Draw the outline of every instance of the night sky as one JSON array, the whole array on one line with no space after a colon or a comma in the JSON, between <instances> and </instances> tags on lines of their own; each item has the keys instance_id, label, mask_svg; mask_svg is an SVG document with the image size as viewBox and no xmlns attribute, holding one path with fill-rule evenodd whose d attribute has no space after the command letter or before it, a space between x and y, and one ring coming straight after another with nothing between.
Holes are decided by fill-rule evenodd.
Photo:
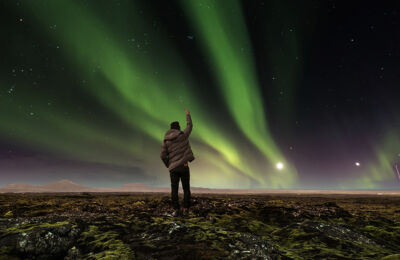
<instances>
[{"instance_id":1,"label":"night sky","mask_svg":"<svg viewBox=\"0 0 400 260\"><path fill-rule=\"evenodd\" d=\"M393 167L400 159L400 6L396 1L229 1L196 0L166 1L115 1L111 0L73 1L24 1L2 0L0 6L1 41L0 48L0 186L12 183L42 184L63 179L94 187L116 187L126 183L141 182L153 187L170 186L169 173L160 158L161 142L172 121L178 121L185 128L185 108L192 113L193 126L190 143L196 159L190 164L191 186L217 188L393 189L400 189L400 179Z\"/></svg>"}]
</instances>

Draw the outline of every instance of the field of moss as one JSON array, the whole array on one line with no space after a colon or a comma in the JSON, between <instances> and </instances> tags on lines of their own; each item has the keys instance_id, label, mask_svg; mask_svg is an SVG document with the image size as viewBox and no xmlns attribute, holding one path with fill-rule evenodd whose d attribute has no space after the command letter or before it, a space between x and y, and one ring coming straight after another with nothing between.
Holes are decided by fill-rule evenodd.
<instances>
[{"instance_id":1,"label":"field of moss","mask_svg":"<svg viewBox=\"0 0 400 260\"><path fill-rule=\"evenodd\" d=\"M193 194L191 211L189 217L173 217L169 194L163 193L98 194L94 193L59 193L55 194L0 194L0 259L400 259L400 197L388 196L343 196L239 195Z\"/></svg>"}]
</instances>

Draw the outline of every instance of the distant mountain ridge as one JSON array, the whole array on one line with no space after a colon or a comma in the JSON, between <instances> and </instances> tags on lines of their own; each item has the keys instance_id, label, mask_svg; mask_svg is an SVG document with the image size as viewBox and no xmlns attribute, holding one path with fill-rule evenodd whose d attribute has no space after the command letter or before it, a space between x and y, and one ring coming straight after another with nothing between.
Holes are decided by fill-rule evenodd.
<instances>
[{"instance_id":1,"label":"distant mountain ridge","mask_svg":"<svg viewBox=\"0 0 400 260\"><path fill-rule=\"evenodd\" d=\"M133 191L131 192L137 191L141 192L151 190L151 188L142 183L131 183L125 184L120 187L114 188L94 188L85 186L78 184L66 179L61 180L41 185L33 185L21 183L9 184L3 187L0 187L0 193L13 192L13 193L32 192L115 192L122 191L126 192Z\"/></svg>"},{"instance_id":2,"label":"distant mountain ridge","mask_svg":"<svg viewBox=\"0 0 400 260\"><path fill-rule=\"evenodd\" d=\"M3 187L0 187L0 192L13 192L17 193L24 192L79 192L94 191L94 188L83 186L75 183L69 180L64 179L62 180L42 185L33 185L21 183L9 184Z\"/></svg>"},{"instance_id":3,"label":"distant mountain ridge","mask_svg":"<svg viewBox=\"0 0 400 260\"><path fill-rule=\"evenodd\" d=\"M42 192L46 193L67 192L165 192L170 193L170 187L152 188L142 183L130 183L124 184L120 187L110 188L96 188L88 187L78 184L66 179L61 180L41 185L33 185L21 183L10 184L0 187L0 193L38 193ZM400 191L396 190L392 191L388 190L381 191L359 190L290 190L268 189L216 189L196 187L191 187L191 193L208 193L231 194L292 194L296 195L319 194L346 194L353 195L351 194L368 195L393 195L400 196ZM180 187L180 192L182 192L182 187Z\"/></svg>"}]
</instances>

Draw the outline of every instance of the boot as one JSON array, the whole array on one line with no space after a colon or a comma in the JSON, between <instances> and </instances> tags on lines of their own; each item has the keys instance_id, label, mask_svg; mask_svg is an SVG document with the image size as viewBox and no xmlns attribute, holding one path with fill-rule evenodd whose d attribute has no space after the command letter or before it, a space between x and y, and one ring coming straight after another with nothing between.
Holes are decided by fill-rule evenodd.
<instances>
[{"instance_id":1,"label":"boot","mask_svg":"<svg viewBox=\"0 0 400 260\"><path fill-rule=\"evenodd\" d=\"M180 209L175 209L172 215L174 216L172 217L180 217L182 214Z\"/></svg>"},{"instance_id":2,"label":"boot","mask_svg":"<svg viewBox=\"0 0 400 260\"><path fill-rule=\"evenodd\" d=\"M189 215L189 208L183 208L183 210L182 214L184 217L188 217Z\"/></svg>"}]
</instances>

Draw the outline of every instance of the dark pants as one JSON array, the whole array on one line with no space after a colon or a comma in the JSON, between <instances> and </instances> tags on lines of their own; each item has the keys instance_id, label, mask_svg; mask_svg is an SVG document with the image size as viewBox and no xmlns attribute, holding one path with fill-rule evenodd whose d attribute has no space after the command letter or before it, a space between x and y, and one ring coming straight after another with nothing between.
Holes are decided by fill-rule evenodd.
<instances>
[{"instance_id":1,"label":"dark pants","mask_svg":"<svg viewBox=\"0 0 400 260\"><path fill-rule=\"evenodd\" d=\"M171 192L172 204L175 210L180 208L179 201L178 193L179 185L179 181L181 178L184 195L184 207L189 209L190 205L191 196L190 189L190 174L189 167L187 166L182 165L175 168L170 171L171 185Z\"/></svg>"}]
</instances>

